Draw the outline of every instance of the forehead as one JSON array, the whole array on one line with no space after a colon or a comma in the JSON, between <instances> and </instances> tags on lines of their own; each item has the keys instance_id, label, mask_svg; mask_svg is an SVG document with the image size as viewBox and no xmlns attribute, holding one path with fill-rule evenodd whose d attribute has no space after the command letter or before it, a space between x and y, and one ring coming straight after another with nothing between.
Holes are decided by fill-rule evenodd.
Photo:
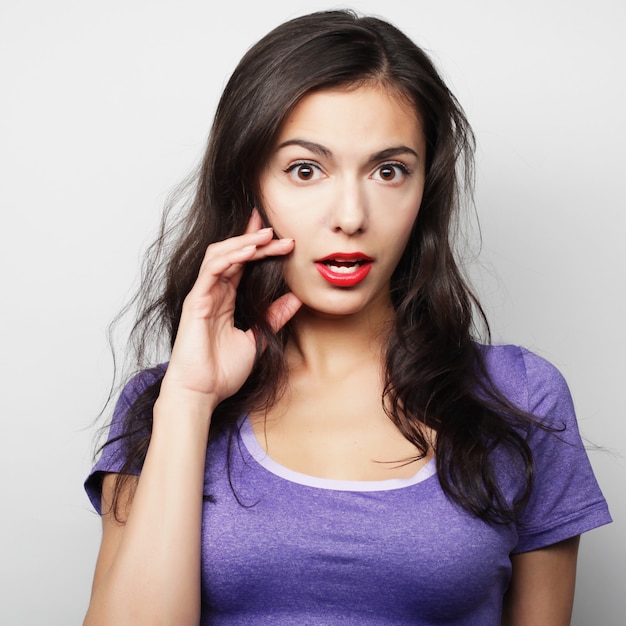
<instances>
[{"instance_id":1,"label":"forehead","mask_svg":"<svg viewBox=\"0 0 626 626\"><path fill-rule=\"evenodd\" d=\"M408 100L397 92L379 85L368 85L352 88L325 90L314 92L303 97L288 115L279 131L276 146L290 139L297 138L317 141L325 145L348 143L366 147L375 142L377 150L382 144L392 144L398 141L407 142L420 146L424 142L421 122L416 109Z\"/></svg>"}]
</instances>

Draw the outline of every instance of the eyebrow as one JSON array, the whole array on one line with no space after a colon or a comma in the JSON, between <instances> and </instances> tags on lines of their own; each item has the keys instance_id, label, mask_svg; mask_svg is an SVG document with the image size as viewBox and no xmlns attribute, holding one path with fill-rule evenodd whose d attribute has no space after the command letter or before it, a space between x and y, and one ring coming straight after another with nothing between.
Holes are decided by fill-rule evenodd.
<instances>
[{"instance_id":1,"label":"eyebrow","mask_svg":"<svg viewBox=\"0 0 626 626\"><path fill-rule=\"evenodd\" d=\"M301 139L291 139L281 143L277 148L277 151L285 147L293 145L302 147L314 153L327 158L332 158L333 154L331 150L321 144ZM384 149L371 155L368 160L368 164L405 154L409 154L414 156L418 159L420 158L417 152L413 149L404 145L400 145Z\"/></svg>"}]
</instances>

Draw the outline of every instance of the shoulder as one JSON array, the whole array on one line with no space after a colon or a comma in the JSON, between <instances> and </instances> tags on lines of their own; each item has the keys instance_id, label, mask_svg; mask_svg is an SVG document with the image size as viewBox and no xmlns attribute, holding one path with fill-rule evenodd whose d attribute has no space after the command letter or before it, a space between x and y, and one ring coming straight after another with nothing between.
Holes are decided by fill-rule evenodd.
<instances>
[{"instance_id":1,"label":"shoulder","mask_svg":"<svg viewBox=\"0 0 626 626\"><path fill-rule=\"evenodd\" d=\"M147 392L162 380L166 370L167 364L162 364L151 368L143 370L131 376L121 390L117 399L108 428L107 440L102 447L104 457L116 454L122 454L125 445L124 441L130 437L140 437L148 434L151 430L153 400L147 396Z\"/></svg>"},{"instance_id":2,"label":"shoulder","mask_svg":"<svg viewBox=\"0 0 626 626\"><path fill-rule=\"evenodd\" d=\"M167 368L167 363L163 363L156 366L138 372L131 376L123 387L119 397L119 400L127 404L131 405L146 391L155 384L161 381Z\"/></svg>"},{"instance_id":3,"label":"shoulder","mask_svg":"<svg viewBox=\"0 0 626 626\"><path fill-rule=\"evenodd\" d=\"M101 492L104 476L108 473L119 473L140 474L142 462L137 460L137 455L128 444L130 436L143 436L150 433L151 410L149 419L143 421L130 419L131 410L147 391L162 379L166 369L166 363L152 368L144 370L132 376L123 387L117 400L109 426L106 440L100 448L100 455L87 478L84 485L88 496L97 512L101 513Z\"/></svg>"},{"instance_id":4,"label":"shoulder","mask_svg":"<svg viewBox=\"0 0 626 626\"><path fill-rule=\"evenodd\" d=\"M521 409L539 417L546 414L548 408L560 404L571 405L571 394L566 381L559 369L549 361L524 347L515 345L480 345L479 350L484 361L486 371L491 381L503 395Z\"/></svg>"},{"instance_id":5,"label":"shoulder","mask_svg":"<svg viewBox=\"0 0 626 626\"><path fill-rule=\"evenodd\" d=\"M111 429L114 430L123 420L130 410L146 391L161 381L167 368L167 363L163 363L151 368L143 370L131 376L122 389L120 393L115 407L111 424Z\"/></svg>"},{"instance_id":6,"label":"shoulder","mask_svg":"<svg viewBox=\"0 0 626 626\"><path fill-rule=\"evenodd\" d=\"M522 380L529 382L533 382L546 379L557 384L564 381L563 377L560 372L551 362L522 346L506 344L500 345L485 345L479 344L478 348L483 358L490 375L498 379L500 383L514 386Z\"/></svg>"}]
</instances>

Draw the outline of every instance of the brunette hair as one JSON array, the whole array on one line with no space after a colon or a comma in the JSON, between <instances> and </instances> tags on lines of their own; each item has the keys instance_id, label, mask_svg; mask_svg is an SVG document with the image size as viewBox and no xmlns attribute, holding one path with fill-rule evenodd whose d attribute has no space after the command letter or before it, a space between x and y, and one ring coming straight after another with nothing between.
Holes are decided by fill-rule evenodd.
<instances>
[{"instance_id":1,"label":"brunette hair","mask_svg":"<svg viewBox=\"0 0 626 626\"><path fill-rule=\"evenodd\" d=\"M149 348L165 336L171 349L179 324L183 302L194 283L207 245L243 233L254 205L264 215L259 186L260 175L283 121L305 95L321 90L379 84L410 101L421 121L427 146L425 186L421 208L404 253L392 278L391 295L396 314L386 353L383 406L403 435L424 455L430 446L422 427L434 428L438 478L449 497L476 516L491 522L512 522L528 495L532 477L532 457L525 438L532 419L503 398L490 381L475 336L474 316L489 330L482 309L466 283L454 257L454 234L461 198L471 196L474 138L462 109L424 52L393 25L373 17L360 17L350 11L328 11L302 16L278 26L247 52L228 81L218 105L206 153L192 186L195 193L173 225L166 212L160 236L150 251L138 297L139 313L132 335L140 367L144 367ZM236 418L247 410L271 406L287 377L284 350L290 324L274 335L264 318L269 304L285 291L280 258L247 264L238 293L234 320L238 327L255 329L259 351L254 369L241 390L217 407L210 430L234 429ZM142 464L149 441L153 406L160 389L160 376L156 376L127 413L122 436L128 459L116 484L114 507L126 474ZM506 503L493 470L493 451L505 447L518 462L527 488L517 503Z\"/></svg>"}]
</instances>

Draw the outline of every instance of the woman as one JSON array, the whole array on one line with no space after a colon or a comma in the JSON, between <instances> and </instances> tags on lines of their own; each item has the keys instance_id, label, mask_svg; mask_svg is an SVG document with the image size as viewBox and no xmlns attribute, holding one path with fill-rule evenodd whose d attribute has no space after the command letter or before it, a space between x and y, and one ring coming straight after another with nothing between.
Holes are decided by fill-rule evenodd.
<instances>
[{"instance_id":1,"label":"woman","mask_svg":"<svg viewBox=\"0 0 626 626\"><path fill-rule=\"evenodd\" d=\"M479 346L472 335L472 315L484 316L454 260L452 235L461 192L471 179L472 134L462 111L423 52L394 27L382 21L339 11L308 15L279 26L246 53L223 92L192 203L173 231L165 228L141 294L143 309L136 328L142 354L151 339L166 335L172 350L168 364L145 370L129 382L117 405L106 446L86 485L103 519L103 536L86 624L515 624L569 624L579 534L611 520L578 435L567 386L553 366L519 347Z\"/></svg>"}]
</instances>

